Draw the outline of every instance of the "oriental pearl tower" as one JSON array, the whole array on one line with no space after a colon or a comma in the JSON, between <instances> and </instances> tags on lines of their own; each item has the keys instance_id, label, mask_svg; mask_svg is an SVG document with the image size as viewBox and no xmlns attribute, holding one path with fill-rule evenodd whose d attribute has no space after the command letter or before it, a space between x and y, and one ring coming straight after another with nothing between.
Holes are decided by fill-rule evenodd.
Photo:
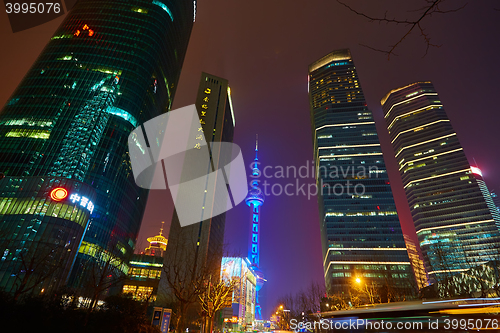
<instances>
[{"instance_id":1,"label":"oriental pearl tower","mask_svg":"<svg viewBox=\"0 0 500 333\"><path fill-rule=\"evenodd\" d=\"M262 320L261 308L259 301L259 292L262 286L265 281L263 272L259 268L260 262L259 264L260 251L259 247L260 241L260 227L261 223L260 216L260 208L264 202L264 195L262 191L258 186L259 180L255 179L260 176L258 157L258 138L257 136L255 151L255 157L254 161L251 165L252 169L252 176L254 179L250 182L251 187L245 200L246 204L251 208L250 231L249 236L249 247L248 258L251 264L251 268L257 277L256 286L256 292L255 319Z\"/></svg>"}]
</instances>

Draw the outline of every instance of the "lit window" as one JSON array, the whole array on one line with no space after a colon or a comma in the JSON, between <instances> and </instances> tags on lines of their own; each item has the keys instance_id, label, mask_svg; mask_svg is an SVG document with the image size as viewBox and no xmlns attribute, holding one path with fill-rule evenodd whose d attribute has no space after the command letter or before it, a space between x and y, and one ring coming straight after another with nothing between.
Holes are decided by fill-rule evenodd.
<instances>
[{"instance_id":1,"label":"lit window","mask_svg":"<svg viewBox=\"0 0 500 333\"><path fill-rule=\"evenodd\" d=\"M5 134L5 137L14 137L18 138L22 137L25 138L44 139L49 139L50 135L50 131L46 130L34 130L18 129L14 129L16 130L12 130Z\"/></svg>"}]
</instances>

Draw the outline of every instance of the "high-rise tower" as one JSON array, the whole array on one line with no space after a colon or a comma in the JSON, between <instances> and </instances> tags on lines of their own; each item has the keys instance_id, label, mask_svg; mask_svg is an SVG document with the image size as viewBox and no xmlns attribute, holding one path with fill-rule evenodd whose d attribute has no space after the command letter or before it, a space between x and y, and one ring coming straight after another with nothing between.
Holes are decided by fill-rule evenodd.
<instances>
[{"instance_id":1,"label":"high-rise tower","mask_svg":"<svg viewBox=\"0 0 500 333\"><path fill-rule=\"evenodd\" d=\"M65 283L71 270L70 284L75 287L84 287L87 276L103 267L113 267L111 274L127 271L126 261L132 254L146 202L148 191L135 186L127 146L128 135L136 126L170 109L192 28L194 11L193 1L138 0L133 2L100 0L83 0L77 2L0 113L0 170L5 176L0 182L0 251L3 255L0 265L0 286L8 289L28 274L21 267L23 261L34 260L39 268L30 273L30 283L38 283L37 288L56 288ZM111 260L113 265L104 265Z\"/></svg>"},{"instance_id":2,"label":"high-rise tower","mask_svg":"<svg viewBox=\"0 0 500 333\"><path fill-rule=\"evenodd\" d=\"M260 232L261 226L260 209L264 202L265 198L263 193L258 185L259 181L255 179L251 181L251 187L245 201L247 205L251 208L250 228L249 237L249 245L248 258L251 264L250 268L253 270L257 279L256 286L256 293L255 318L258 320L262 320L261 308L258 295L265 281L263 273L260 269ZM256 177L260 176L258 157L258 139L256 140L255 155L255 159L251 166L252 168L252 176Z\"/></svg>"},{"instance_id":3,"label":"high-rise tower","mask_svg":"<svg viewBox=\"0 0 500 333\"><path fill-rule=\"evenodd\" d=\"M390 91L381 101L386 123L401 176L429 278L433 282L437 281L495 258L495 249L500 243L500 217L483 180L479 169L470 165L436 91L431 82L418 82Z\"/></svg>"},{"instance_id":4,"label":"high-rise tower","mask_svg":"<svg viewBox=\"0 0 500 333\"><path fill-rule=\"evenodd\" d=\"M174 210L168 237L169 241L164 255L165 259L164 263L165 273L161 276L159 298L160 304L165 304L175 298L181 288L183 293L188 293L189 288L210 277L219 278L223 249L225 222L225 212L197 223L181 227L177 212ZM232 142L233 138L235 122L228 80L202 72L196 103L200 123L200 127L210 150L210 160L198 167L214 172L229 164L230 158L223 149L212 148L211 143L226 142ZM204 206L192 205L192 210L198 212L200 217L207 212L217 211L217 200L208 200ZM207 185L203 189L206 194L210 187L209 180L217 184L217 179L207 180Z\"/></svg>"},{"instance_id":5,"label":"high-rise tower","mask_svg":"<svg viewBox=\"0 0 500 333\"><path fill-rule=\"evenodd\" d=\"M406 293L407 283L412 279L409 261L381 149L371 111L367 107L351 55L349 50L339 50L330 53L309 66L309 95L317 185L319 189L318 195L325 281L329 293L341 293L357 283L391 288L398 293Z\"/></svg>"}]
</instances>

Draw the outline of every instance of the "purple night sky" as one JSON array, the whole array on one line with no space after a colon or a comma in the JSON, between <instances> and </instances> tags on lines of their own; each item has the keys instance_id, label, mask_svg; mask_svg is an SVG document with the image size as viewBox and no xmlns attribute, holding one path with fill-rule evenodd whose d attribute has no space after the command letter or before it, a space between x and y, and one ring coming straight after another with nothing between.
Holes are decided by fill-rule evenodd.
<instances>
[{"instance_id":1,"label":"purple night sky","mask_svg":"<svg viewBox=\"0 0 500 333\"><path fill-rule=\"evenodd\" d=\"M259 158L262 166L310 166L313 153L307 89L307 70L309 64L335 49L350 48L367 102L374 115L404 233L416 238L410 215L383 119L380 100L389 90L417 81L433 81L471 165L475 159L490 190L500 191L500 175L493 170L500 164L500 156L495 149L500 143L498 106L500 67L498 59L499 48L500 14L496 1L474 1L458 12L435 15L423 21L423 26L438 48L432 47L425 58L425 43L418 33L411 34L396 51L398 55L388 61L387 56L359 45L365 44L379 48L394 44L406 31L406 27L374 23L354 14L336 2L324 0L296 1L231 1L213 0L198 2L196 20L173 107L177 108L194 103L202 71L228 79L231 87L236 123L234 142L241 146L247 166L254 157L255 134L259 134ZM317 203L315 196L268 196L262 209L261 266L268 280L262 290L263 315L268 318L279 296L305 288L313 281L323 282L323 274ZM0 15L1 60L0 65L1 81L0 102L3 106L62 20L62 17L38 27L12 34L6 14L2 11ZM169 191L151 191L138 242L137 251L147 246L145 238L157 233L163 220L168 225L173 210ZM248 207L243 203L226 214L226 238L229 253L246 255L250 214ZM383 16L387 9L390 16L417 17L418 13L407 11L422 7L426 1L372 1L346 0L352 6L374 16ZM295 178L267 180L272 184L296 183ZM315 183L310 170L308 178L299 179L300 185ZM462 5L464 1L445 2L446 6Z\"/></svg>"}]
</instances>

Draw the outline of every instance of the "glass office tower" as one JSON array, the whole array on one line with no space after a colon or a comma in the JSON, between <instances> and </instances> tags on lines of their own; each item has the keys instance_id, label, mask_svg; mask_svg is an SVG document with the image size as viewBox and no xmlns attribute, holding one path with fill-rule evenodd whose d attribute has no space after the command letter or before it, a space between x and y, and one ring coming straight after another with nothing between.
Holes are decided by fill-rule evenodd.
<instances>
[{"instance_id":1,"label":"glass office tower","mask_svg":"<svg viewBox=\"0 0 500 333\"><path fill-rule=\"evenodd\" d=\"M325 281L330 294L344 292L357 284L399 288L401 293L408 286L408 282L413 279L406 249L372 113L367 107L352 58L349 50L337 50L309 65L309 93L317 186L320 190L318 195Z\"/></svg>"},{"instance_id":2,"label":"glass office tower","mask_svg":"<svg viewBox=\"0 0 500 333\"><path fill-rule=\"evenodd\" d=\"M441 101L431 82L418 82L391 91L381 101L387 126L412 215L427 271L431 282L439 281L452 275L493 259L498 255L500 217L478 168L470 166Z\"/></svg>"},{"instance_id":3,"label":"glass office tower","mask_svg":"<svg viewBox=\"0 0 500 333\"><path fill-rule=\"evenodd\" d=\"M73 287L84 287L89 272L112 266L112 275L127 271L126 260L132 253L145 206L148 192L136 186L132 174L127 145L128 134L140 124L170 109L175 92L192 27L195 3L185 0L144 0L130 1L82 0L75 5L18 87L0 114L0 171L5 176L0 181L0 245L3 256L0 262L0 286L9 290L27 275L21 267L23 261L33 258L43 266L54 266L53 275L43 269L35 271L29 283L37 285L37 289L58 287L69 281Z\"/></svg>"}]
</instances>

